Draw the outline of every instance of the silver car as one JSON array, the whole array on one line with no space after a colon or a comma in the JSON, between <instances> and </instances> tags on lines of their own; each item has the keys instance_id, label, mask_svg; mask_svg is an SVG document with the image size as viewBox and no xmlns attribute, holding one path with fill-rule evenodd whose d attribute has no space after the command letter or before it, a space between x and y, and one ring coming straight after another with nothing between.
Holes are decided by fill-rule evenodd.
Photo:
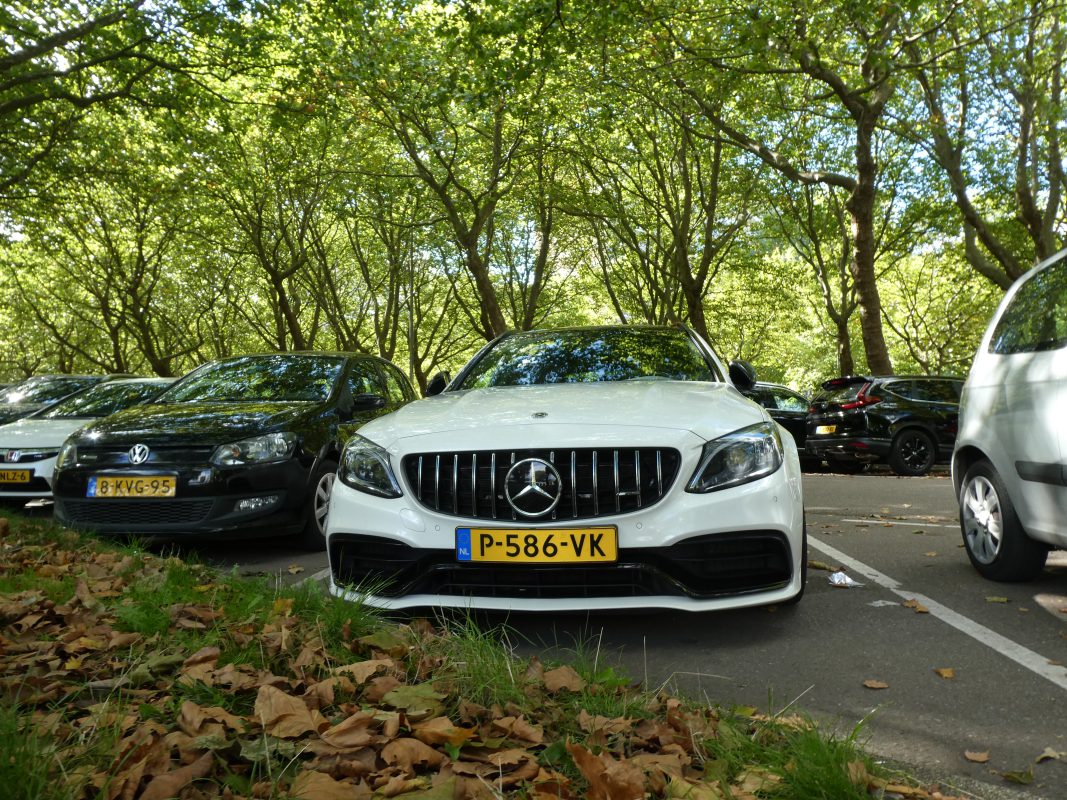
<instances>
[{"instance_id":1,"label":"silver car","mask_svg":"<svg viewBox=\"0 0 1067 800\"><path fill-rule=\"evenodd\" d=\"M1067 548L1067 300L1067 249L1043 262L1017 280L1005 296L992 319L978 349L961 397L959 430L952 461L953 482L957 492L964 543L971 562L984 577L1000 581L1025 581L1041 573L1051 548Z\"/></svg>"}]
</instances>

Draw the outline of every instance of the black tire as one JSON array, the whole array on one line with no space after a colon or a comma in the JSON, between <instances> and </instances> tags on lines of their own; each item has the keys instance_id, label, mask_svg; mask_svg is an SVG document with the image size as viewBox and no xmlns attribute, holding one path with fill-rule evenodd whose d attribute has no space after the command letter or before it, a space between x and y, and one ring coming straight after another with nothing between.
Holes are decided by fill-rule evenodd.
<instances>
[{"instance_id":1,"label":"black tire","mask_svg":"<svg viewBox=\"0 0 1067 800\"><path fill-rule=\"evenodd\" d=\"M1030 538L1022 527L1002 480L989 462L982 460L971 466L965 474L961 486L959 499L961 528L966 551L971 563L980 574L989 579L1004 582L1022 582L1032 580L1043 570L1048 554L1048 547Z\"/></svg>"},{"instance_id":2,"label":"black tire","mask_svg":"<svg viewBox=\"0 0 1067 800\"><path fill-rule=\"evenodd\" d=\"M323 460L316 469L310 485L309 496L305 504L305 524L297 538L301 547L310 551L322 551L326 548L325 530L330 496L338 465L333 460Z\"/></svg>"},{"instance_id":3,"label":"black tire","mask_svg":"<svg viewBox=\"0 0 1067 800\"><path fill-rule=\"evenodd\" d=\"M888 461L895 473L902 476L919 476L927 474L935 463L937 455L937 447L932 437L923 430L912 428L903 431L897 435L893 441Z\"/></svg>"}]
</instances>

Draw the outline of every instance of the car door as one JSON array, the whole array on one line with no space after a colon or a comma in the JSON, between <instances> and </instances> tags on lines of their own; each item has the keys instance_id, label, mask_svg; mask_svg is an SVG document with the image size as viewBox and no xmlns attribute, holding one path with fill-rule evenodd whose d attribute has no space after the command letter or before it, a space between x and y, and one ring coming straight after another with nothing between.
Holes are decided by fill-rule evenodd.
<instances>
[{"instance_id":1,"label":"car door","mask_svg":"<svg viewBox=\"0 0 1067 800\"><path fill-rule=\"evenodd\" d=\"M344 412L339 427L339 438L342 445L363 425L384 412L389 402L386 384L374 361L370 359L353 359L344 380L342 408L346 406L350 409ZM382 403L375 406L371 400L372 396L380 398Z\"/></svg>"}]
</instances>

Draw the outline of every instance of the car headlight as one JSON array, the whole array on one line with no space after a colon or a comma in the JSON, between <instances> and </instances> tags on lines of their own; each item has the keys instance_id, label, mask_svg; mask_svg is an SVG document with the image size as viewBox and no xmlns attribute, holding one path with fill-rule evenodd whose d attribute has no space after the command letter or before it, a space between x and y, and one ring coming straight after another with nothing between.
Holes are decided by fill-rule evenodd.
<instances>
[{"instance_id":1,"label":"car headlight","mask_svg":"<svg viewBox=\"0 0 1067 800\"><path fill-rule=\"evenodd\" d=\"M354 434L347 444L342 454L338 477L347 485L358 490L382 497L393 498L402 496L402 492L390 465L388 453L385 449L365 438Z\"/></svg>"},{"instance_id":2,"label":"car headlight","mask_svg":"<svg viewBox=\"0 0 1067 800\"><path fill-rule=\"evenodd\" d=\"M71 466L77 463L77 446L73 441L68 439L64 442L59 451L54 469L59 470L66 466Z\"/></svg>"},{"instance_id":3,"label":"car headlight","mask_svg":"<svg viewBox=\"0 0 1067 800\"><path fill-rule=\"evenodd\" d=\"M776 471L783 464L783 449L777 425L771 421L742 429L706 443L700 463L686 488L688 492L704 493L738 485L760 479Z\"/></svg>"},{"instance_id":4,"label":"car headlight","mask_svg":"<svg viewBox=\"0 0 1067 800\"><path fill-rule=\"evenodd\" d=\"M262 435L219 446L212 455L210 461L216 465L225 466L266 463L285 459L291 455L297 440L296 434L287 432Z\"/></svg>"}]
</instances>

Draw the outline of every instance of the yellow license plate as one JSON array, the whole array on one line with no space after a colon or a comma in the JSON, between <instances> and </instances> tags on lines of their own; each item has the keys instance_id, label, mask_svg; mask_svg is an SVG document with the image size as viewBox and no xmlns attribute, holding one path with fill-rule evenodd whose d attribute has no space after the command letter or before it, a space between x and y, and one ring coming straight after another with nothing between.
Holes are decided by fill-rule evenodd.
<instances>
[{"instance_id":1,"label":"yellow license plate","mask_svg":"<svg viewBox=\"0 0 1067 800\"><path fill-rule=\"evenodd\" d=\"M176 493L176 476L160 476L93 476L89 478L86 494L87 497L109 498L144 497L173 497Z\"/></svg>"},{"instance_id":2,"label":"yellow license plate","mask_svg":"<svg viewBox=\"0 0 1067 800\"><path fill-rule=\"evenodd\" d=\"M617 545L617 530L613 527L596 527L592 528L522 529L456 528L456 552L458 561L505 563L570 563L615 562L618 556Z\"/></svg>"},{"instance_id":3,"label":"yellow license plate","mask_svg":"<svg viewBox=\"0 0 1067 800\"><path fill-rule=\"evenodd\" d=\"M816 427L815 434L831 434L836 432L837 425L821 425Z\"/></svg>"},{"instance_id":4,"label":"yellow license plate","mask_svg":"<svg viewBox=\"0 0 1067 800\"><path fill-rule=\"evenodd\" d=\"M0 483L27 483L31 481L32 472L28 470L0 470Z\"/></svg>"}]
</instances>

